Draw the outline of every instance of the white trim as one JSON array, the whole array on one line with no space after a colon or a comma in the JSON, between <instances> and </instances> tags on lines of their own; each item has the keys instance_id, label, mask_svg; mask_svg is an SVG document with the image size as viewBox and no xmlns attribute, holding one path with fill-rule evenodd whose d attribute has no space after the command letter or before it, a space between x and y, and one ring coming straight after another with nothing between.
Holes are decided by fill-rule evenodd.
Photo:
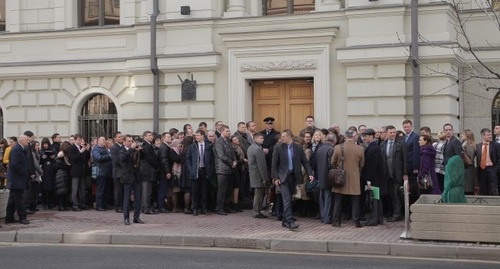
<instances>
[{"instance_id":1,"label":"white trim","mask_svg":"<svg viewBox=\"0 0 500 269\"><path fill-rule=\"evenodd\" d=\"M285 78L314 77L314 115L316 123L320 126L329 126L331 117L330 100L330 83L329 44L312 46L297 46L289 47L230 49L228 52L228 116L229 126L236 126L237 122L242 121L247 121L252 119L252 92L248 82L255 79ZM269 62L290 61L292 60L303 61L317 61L317 68L312 69L290 68L286 70L258 71L254 72L242 72L240 66L255 63Z\"/></svg>"}]
</instances>

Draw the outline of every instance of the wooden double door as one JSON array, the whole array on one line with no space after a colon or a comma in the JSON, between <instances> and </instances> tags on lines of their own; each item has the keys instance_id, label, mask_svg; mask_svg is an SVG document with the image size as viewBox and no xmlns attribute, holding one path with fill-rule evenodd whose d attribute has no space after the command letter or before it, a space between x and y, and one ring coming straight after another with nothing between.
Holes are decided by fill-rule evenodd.
<instances>
[{"instance_id":1,"label":"wooden double door","mask_svg":"<svg viewBox=\"0 0 500 269\"><path fill-rule=\"evenodd\" d=\"M264 129L265 125L263 119L267 117L275 117L274 128L279 131L286 129L291 129L294 135L298 135L300 130L305 127L305 117L309 115L314 116L314 83L312 79L289 79L285 80L259 80L253 81L253 118L257 126L259 131Z\"/></svg>"}]
</instances>

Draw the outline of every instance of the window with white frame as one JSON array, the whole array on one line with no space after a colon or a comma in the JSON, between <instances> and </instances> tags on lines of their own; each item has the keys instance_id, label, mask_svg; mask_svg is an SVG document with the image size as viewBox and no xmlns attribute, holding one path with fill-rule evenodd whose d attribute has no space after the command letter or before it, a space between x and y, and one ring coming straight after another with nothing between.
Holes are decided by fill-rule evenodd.
<instances>
[{"instance_id":1,"label":"window with white frame","mask_svg":"<svg viewBox=\"0 0 500 269\"><path fill-rule=\"evenodd\" d=\"M100 26L113 25L120 24L120 0L80 0L78 8L79 10L79 24L81 27L92 26Z\"/></svg>"}]
</instances>

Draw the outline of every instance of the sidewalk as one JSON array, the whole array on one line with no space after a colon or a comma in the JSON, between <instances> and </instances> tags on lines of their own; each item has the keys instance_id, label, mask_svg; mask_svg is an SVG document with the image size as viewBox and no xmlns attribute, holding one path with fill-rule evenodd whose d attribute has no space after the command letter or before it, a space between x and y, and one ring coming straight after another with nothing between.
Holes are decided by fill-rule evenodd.
<instances>
[{"instance_id":1,"label":"sidewalk","mask_svg":"<svg viewBox=\"0 0 500 269\"><path fill-rule=\"evenodd\" d=\"M141 218L147 224L133 224L127 227L123 223L123 215L110 210L105 212L90 210L78 212L68 211L62 212L50 210L42 210L33 215L28 215L31 225L11 224L0 224L0 243L53 243L143 245L158 245L266 249L297 252L320 252L401 256L470 259L500 261L500 245L492 244L483 244L405 240L399 238L404 229L404 222L390 223L375 227L355 228L352 222L343 223L343 227L337 228L322 224L317 219L298 218L299 229L292 231L281 227L281 223L272 217L265 219L252 219L250 210L226 216L211 215L195 217L181 213L150 215L141 214Z\"/></svg>"}]
</instances>

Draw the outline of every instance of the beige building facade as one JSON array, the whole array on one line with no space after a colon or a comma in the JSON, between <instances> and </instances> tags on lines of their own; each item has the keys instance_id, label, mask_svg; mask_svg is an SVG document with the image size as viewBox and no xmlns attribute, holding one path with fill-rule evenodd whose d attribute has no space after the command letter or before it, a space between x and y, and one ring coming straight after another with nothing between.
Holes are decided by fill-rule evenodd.
<instances>
[{"instance_id":1,"label":"beige building facade","mask_svg":"<svg viewBox=\"0 0 500 269\"><path fill-rule=\"evenodd\" d=\"M337 0L295 1L295 14L281 14L292 1L230 0L160 0L157 30L157 56L160 73L159 132L188 123L196 126L202 120L210 126L220 119L234 129L237 122L255 119L262 128L260 116L269 115L280 119L279 127L298 129L303 122L303 115L314 114L317 126L326 127L336 122L345 129L349 125L365 124L371 126L394 124L398 127L405 118L413 119L412 69L409 60L410 28L410 9L408 0ZM5 31L0 33L0 107L3 113L3 136L17 135L28 129L40 136L49 136L56 131L64 136L94 128L137 134L153 129L153 76L150 69L150 22L153 0L36 0L5 0L3 16ZM451 9L447 2L425 0L419 2L419 33L427 41L420 44L419 52L421 61L421 124L438 131L446 121L452 123L456 129L490 127L493 101L497 91L485 91L481 85L473 82L456 84L458 72L465 67L459 52L432 44L453 44L456 40ZM100 118L99 108L90 118L82 117L89 100L98 95L104 95L113 108L115 128L99 126L106 118ZM493 48L500 40L480 29L473 36L480 46L494 45L481 51L481 57L494 64L499 62L499 50ZM187 101L182 99L182 79L196 80L196 99ZM483 29L488 25L487 18L479 12L474 13L470 28ZM288 86L286 93L276 86L282 81ZM181 6L189 6L189 14L181 15ZM255 83L264 87L256 94ZM286 82L302 80L299 86ZM277 103L265 103L274 97Z\"/></svg>"}]
</instances>

